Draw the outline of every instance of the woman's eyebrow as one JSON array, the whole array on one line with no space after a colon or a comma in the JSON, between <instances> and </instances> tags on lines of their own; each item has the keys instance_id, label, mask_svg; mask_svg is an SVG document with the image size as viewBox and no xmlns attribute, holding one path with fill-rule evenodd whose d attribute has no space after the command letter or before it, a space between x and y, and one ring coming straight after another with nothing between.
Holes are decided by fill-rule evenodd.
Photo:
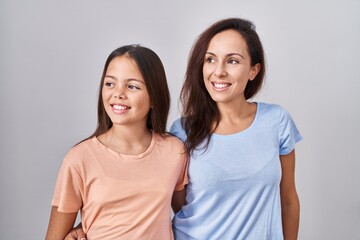
<instances>
[{"instance_id":1,"label":"woman's eyebrow","mask_svg":"<svg viewBox=\"0 0 360 240\"><path fill-rule=\"evenodd\" d=\"M230 53L226 54L226 57L228 57L236 55L242 58L243 59L245 59L244 56L239 53L233 52L234 53ZM213 56L215 56L217 55L211 52L207 52L205 53Z\"/></svg>"}]
</instances>

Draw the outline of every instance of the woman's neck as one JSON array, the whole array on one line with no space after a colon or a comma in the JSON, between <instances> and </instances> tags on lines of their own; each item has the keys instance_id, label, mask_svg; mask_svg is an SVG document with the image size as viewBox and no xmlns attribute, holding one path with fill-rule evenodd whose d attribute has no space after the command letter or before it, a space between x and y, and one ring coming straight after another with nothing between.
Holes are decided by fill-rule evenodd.
<instances>
[{"instance_id":1,"label":"woman's neck","mask_svg":"<svg viewBox=\"0 0 360 240\"><path fill-rule=\"evenodd\" d=\"M219 104L218 106L220 114L220 121L218 125L215 130L215 133L222 134L230 134L243 131L251 125L255 117L257 108L255 103L251 103L247 101L243 101L236 104L231 105L227 104Z\"/></svg>"}]
</instances>

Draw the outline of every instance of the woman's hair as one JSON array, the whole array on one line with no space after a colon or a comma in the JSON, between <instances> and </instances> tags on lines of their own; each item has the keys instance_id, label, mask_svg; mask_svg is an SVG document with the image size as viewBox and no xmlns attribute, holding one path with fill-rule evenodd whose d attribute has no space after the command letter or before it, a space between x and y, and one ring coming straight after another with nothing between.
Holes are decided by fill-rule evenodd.
<instances>
[{"instance_id":1,"label":"woman's hair","mask_svg":"<svg viewBox=\"0 0 360 240\"><path fill-rule=\"evenodd\" d=\"M97 127L94 133L86 139L89 139L100 135L108 131L112 126L112 122L105 109L102 97L102 90L104 83L104 79L110 62L116 57L125 56L134 60L144 80L149 95L151 107L147 117L147 127L157 133L164 134L166 133L166 127L170 104L170 96L165 71L162 62L156 53L150 49L139 45L127 45L116 49L110 54L106 60L99 87L98 102L98 114Z\"/></svg>"},{"instance_id":2,"label":"woman's hair","mask_svg":"<svg viewBox=\"0 0 360 240\"><path fill-rule=\"evenodd\" d=\"M217 34L226 30L234 30L241 34L246 43L251 60L251 67L258 63L260 64L260 70L256 77L252 81L248 81L244 93L245 99L249 99L258 93L262 86L265 73L265 62L262 44L255 30L255 25L251 22L247 20L239 18L227 18L219 21L213 24L200 35L194 44L190 53L186 72L184 84L181 91L181 100L183 107L183 115L182 124L187 134L186 146L190 152L197 148L206 138L207 142L204 146L205 150L209 143L211 136L220 120L220 114L215 101L210 96L205 86L203 78L203 68L205 55L211 39ZM215 121L215 128L212 126Z\"/></svg>"}]
</instances>

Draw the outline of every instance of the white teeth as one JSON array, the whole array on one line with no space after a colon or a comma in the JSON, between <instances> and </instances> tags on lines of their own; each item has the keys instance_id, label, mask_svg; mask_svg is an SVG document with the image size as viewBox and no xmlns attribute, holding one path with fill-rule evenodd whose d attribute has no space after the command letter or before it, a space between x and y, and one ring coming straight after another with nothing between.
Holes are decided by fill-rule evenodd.
<instances>
[{"instance_id":1,"label":"white teeth","mask_svg":"<svg viewBox=\"0 0 360 240\"><path fill-rule=\"evenodd\" d=\"M128 107L117 105L113 105L113 108L117 110L124 110L128 109Z\"/></svg>"},{"instance_id":2,"label":"white teeth","mask_svg":"<svg viewBox=\"0 0 360 240\"><path fill-rule=\"evenodd\" d=\"M224 88L230 86L230 84L218 83L214 83L215 88Z\"/></svg>"}]
</instances>

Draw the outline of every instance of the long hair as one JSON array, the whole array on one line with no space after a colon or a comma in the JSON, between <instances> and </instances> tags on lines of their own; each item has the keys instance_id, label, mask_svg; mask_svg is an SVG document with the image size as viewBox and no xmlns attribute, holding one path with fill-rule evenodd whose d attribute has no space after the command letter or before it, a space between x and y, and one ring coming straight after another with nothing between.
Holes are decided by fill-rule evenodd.
<instances>
[{"instance_id":1,"label":"long hair","mask_svg":"<svg viewBox=\"0 0 360 240\"><path fill-rule=\"evenodd\" d=\"M247 20L239 18L228 18L216 22L203 32L197 39L192 48L189 56L185 79L180 95L183 108L182 124L187 134L187 139L185 144L189 152L195 150L206 138L207 142L203 147L206 149L209 143L212 134L218 125L220 120L220 113L216 104L207 91L203 78L203 72L204 58L211 39L218 33L231 29L239 32L246 42L251 61L251 67L260 62L261 69L255 78L247 83L244 93L245 99L249 99L258 93L262 86L265 73L265 62L263 48L258 35L255 30L255 25L251 22ZM215 128L212 127L215 122Z\"/></svg>"},{"instance_id":2,"label":"long hair","mask_svg":"<svg viewBox=\"0 0 360 240\"><path fill-rule=\"evenodd\" d=\"M162 62L156 53L150 49L139 45L125 45L113 51L108 57L105 63L99 87L98 99L97 122L97 127L93 134L82 141L84 141L93 137L98 136L106 132L111 128L113 124L104 107L102 96L102 90L104 83L104 79L110 62L115 58L125 55L135 61L138 68L144 79L147 90L150 98L151 106L152 106L147 117L147 128L159 134L165 134L167 121L170 105L170 95L165 72Z\"/></svg>"}]
</instances>

